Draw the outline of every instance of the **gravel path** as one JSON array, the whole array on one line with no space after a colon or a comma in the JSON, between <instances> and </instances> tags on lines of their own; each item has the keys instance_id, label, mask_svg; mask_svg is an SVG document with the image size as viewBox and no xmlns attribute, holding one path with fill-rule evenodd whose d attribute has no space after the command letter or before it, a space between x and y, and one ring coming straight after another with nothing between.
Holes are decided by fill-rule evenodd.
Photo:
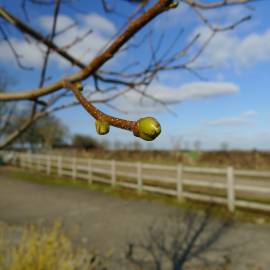
<instances>
[{"instance_id":1,"label":"gravel path","mask_svg":"<svg viewBox=\"0 0 270 270\"><path fill-rule=\"evenodd\" d=\"M181 209L157 201L139 200L126 200L103 193L86 190L80 188L43 185L12 179L2 176L0 171L0 220L12 224L16 224L35 223L41 221L50 222L58 218L62 218L65 228L71 230L79 226L79 233L76 238L88 244L101 252L111 250L117 254L121 254L126 247L128 240L142 234L148 225L159 218L167 216L181 211ZM232 251L233 270L255 270L259 269L270 270L270 225L244 224L240 223L235 225L221 241L225 245L236 244ZM254 265L263 267L256 269Z\"/></svg>"}]
</instances>

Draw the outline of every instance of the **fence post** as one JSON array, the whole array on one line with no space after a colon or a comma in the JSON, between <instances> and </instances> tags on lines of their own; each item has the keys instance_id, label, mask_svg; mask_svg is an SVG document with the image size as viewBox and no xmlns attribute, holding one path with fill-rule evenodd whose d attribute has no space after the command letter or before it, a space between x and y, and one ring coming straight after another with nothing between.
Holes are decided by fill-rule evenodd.
<instances>
[{"instance_id":1,"label":"fence post","mask_svg":"<svg viewBox=\"0 0 270 270\"><path fill-rule=\"evenodd\" d=\"M230 166L230 167L227 168L227 198L228 208L230 212L234 212L235 208L235 181L234 172L234 168Z\"/></svg>"},{"instance_id":2,"label":"fence post","mask_svg":"<svg viewBox=\"0 0 270 270\"><path fill-rule=\"evenodd\" d=\"M36 168L34 169L38 171L38 154L33 154L35 155L34 162L32 162L33 166L33 169Z\"/></svg>"},{"instance_id":3,"label":"fence post","mask_svg":"<svg viewBox=\"0 0 270 270\"><path fill-rule=\"evenodd\" d=\"M91 184L92 184L93 180L92 179L92 161L90 158L88 161L88 183Z\"/></svg>"},{"instance_id":4,"label":"fence post","mask_svg":"<svg viewBox=\"0 0 270 270\"><path fill-rule=\"evenodd\" d=\"M14 166L16 166L17 162L17 156L15 152L14 155L12 157L11 164Z\"/></svg>"},{"instance_id":5,"label":"fence post","mask_svg":"<svg viewBox=\"0 0 270 270\"><path fill-rule=\"evenodd\" d=\"M50 155L47 155L47 164L46 173L49 175L51 172L51 162Z\"/></svg>"},{"instance_id":6,"label":"fence post","mask_svg":"<svg viewBox=\"0 0 270 270\"><path fill-rule=\"evenodd\" d=\"M25 169L25 164L23 156L23 154L19 154L19 166L23 169Z\"/></svg>"},{"instance_id":7,"label":"fence post","mask_svg":"<svg viewBox=\"0 0 270 270\"><path fill-rule=\"evenodd\" d=\"M27 163L26 168L31 169L32 167L32 156L30 152L28 152L27 155L28 158L27 159L26 165Z\"/></svg>"},{"instance_id":8,"label":"fence post","mask_svg":"<svg viewBox=\"0 0 270 270\"><path fill-rule=\"evenodd\" d=\"M143 193L142 192L143 185L142 180L142 166L141 162L137 162L137 189L139 194Z\"/></svg>"},{"instance_id":9,"label":"fence post","mask_svg":"<svg viewBox=\"0 0 270 270\"><path fill-rule=\"evenodd\" d=\"M41 155L38 155L37 158L38 158L37 165L37 170L40 171L41 171L41 164L42 160Z\"/></svg>"},{"instance_id":10,"label":"fence post","mask_svg":"<svg viewBox=\"0 0 270 270\"><path fill-rule=\"evenodd\" d=\"M57 174L60 178L62 175L62 156L58 156L57 159Z\"/></svg>"},{"instance_id":11,"label":"fence post","mask_svg":"<svg viewBox=\"0 0 270 270\"><path fill-rule=\"evenodd\" d=\"M21 154L18 153L18 158L17 156L18 160L17 158L18 162L18 166L22 168L23 168L22 161Z\"/></svg>"},{"instance_id":12,"label":"fence post","mask_svg":"<svg viewBox=\"0 0 270 270\"><path fill-rule=\"evenodd\" d=\"M178 199L182 199L183 197L183 183L182 179L183 175L183 168L182 164L178 164L176 168L177 172L177 197Z\"/></svg>"},{"instance_id":13,"label":"fence post","mask_svg":"<svg viewBox=\"0 0 270 270\"><path fill-rule=\"evenodd\" d=\"M20 156L21 160L23 170L24 169L26 169L27 165L26 160L27 162L27 158L26 154L21 154L21 158Z\"/></svg>"},{"instance_id":14,"label":"fence post","mask_svg":"<svg viewBox=\"0 0 270 270\"><path fill-rule=\"evenodd\" d=\"M72 177L75 181L76 177L76 157L73 157L72 168Z\"/></svg>"},{"instance_id":15,"label":"fence post","mask_svg":"<svg viewBox=\"0 0 270 270\"><path fill-rule=\"evenodd\" d=\"M111 184L114 188L116 184L116 164L115 160L111 160Z\"/></svg>"}]
</instances>

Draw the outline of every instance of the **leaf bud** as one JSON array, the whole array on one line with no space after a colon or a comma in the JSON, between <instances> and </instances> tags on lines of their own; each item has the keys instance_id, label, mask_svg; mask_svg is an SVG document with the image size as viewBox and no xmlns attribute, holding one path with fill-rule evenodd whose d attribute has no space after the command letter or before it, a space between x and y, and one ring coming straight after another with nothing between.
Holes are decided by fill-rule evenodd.
<instances>
[{"instance_id":1,"label":"leaf bud","mask_svg":"<svg viewBox=\"0 0 270 270\"><path fill-rule=\"evenodd\" d=\"M155 118L151 117L143 117L145 118L140 118L136 123L136 128L134 134L134 135L143 139L147 141L151 141L155 139L161 132L161 127L159 123Z\"/></svg>"},{"instance_id":2,"label":"leaf bud","mask_svg":"<svg viewBox=\"0 0 270 270\"><path fill-rule=\"evenodd\" d=\"M104 135L108 133L110 129L110 127L108 123L104 121L100 120L96 120L96 132L100 135Z\"/></svg>"}]
</instances>

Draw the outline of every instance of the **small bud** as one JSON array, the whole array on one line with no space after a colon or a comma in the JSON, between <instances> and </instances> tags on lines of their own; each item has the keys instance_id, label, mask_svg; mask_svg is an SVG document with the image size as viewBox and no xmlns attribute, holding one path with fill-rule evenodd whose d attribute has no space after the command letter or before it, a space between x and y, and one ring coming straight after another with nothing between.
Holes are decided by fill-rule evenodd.
<instances>
[{"instance_id":1,"label":"small bud","mask_svg":"<svg viewBox=\"0 0 270 270\"><path fill-rule=\"evenodd\" d=\"M83 86L81 82L77 82L76 84L75 82L75 87L78 89L76 90L83 91Z\"/></svg>"},{"instance_id":2,"label":"small bud","mask_svg":"<svg viewBox=\"0 0 270 270\"><path fill-rule=\"evenodd\" d=\"M104 121L98 120L96 120L96 132L100 135L104 135L108 133L110 129L110 127L108 123Z\"/></svg>"},{"instance_id":3,"label":"small bud","mask_svg":"<svg viewBox=\"0 0 270 270\"><path fill-rule=\"evenodd\" d=\"M178 2L173 2L167 6L165 10L167 10L168 12L168 10L177 8L179 4Z\"/></svg>"},{"instance_id":4,"label":"small bud","mask_svg":"<svg viewBox=\"0 0 270 270\"><path fill-rule=\"evenodd\" d=\"M159 123L155 118L151 117L143 117L145 118L140 118L136 123L137 127L136 128L136 135L134 132L134 135L143 139L147 141L151 141L155 139L161 132L161 127Z\"/></svg>"},{"instance_id":5,"label":"small bud","mask_svg":"<svg viewBox=\"0 0 270 270\"><path fill-rule=\"evenodd\" d=\"M178 2L174 2L170 4L169 7L171 9L177 8L179 4Z\"/></svg>"}]
</instances>

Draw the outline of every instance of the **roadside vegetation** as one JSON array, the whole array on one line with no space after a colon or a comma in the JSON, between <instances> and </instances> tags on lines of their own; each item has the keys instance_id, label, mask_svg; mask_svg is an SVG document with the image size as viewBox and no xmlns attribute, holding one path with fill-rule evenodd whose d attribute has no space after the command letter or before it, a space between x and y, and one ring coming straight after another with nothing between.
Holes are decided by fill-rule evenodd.
<instances>
[{"instance_id":1,"label":"roadside vegetation","mask_svg":"<svg viewBox=\"0 0 270 270\"><path fill-rule=\"evenodd\" d=\"M0 226L0 270L42 270L46 269L51 270L55 270L59 269L64 270L91 270L106 269L101 267L102 264L95 254L90 253L82 247L78 246L75 247L70 238L64 234L60 221L56 221L53 225L47 226L27 225L29 226L10 226L3 223Z\"/></svg>"}]
</instances>

